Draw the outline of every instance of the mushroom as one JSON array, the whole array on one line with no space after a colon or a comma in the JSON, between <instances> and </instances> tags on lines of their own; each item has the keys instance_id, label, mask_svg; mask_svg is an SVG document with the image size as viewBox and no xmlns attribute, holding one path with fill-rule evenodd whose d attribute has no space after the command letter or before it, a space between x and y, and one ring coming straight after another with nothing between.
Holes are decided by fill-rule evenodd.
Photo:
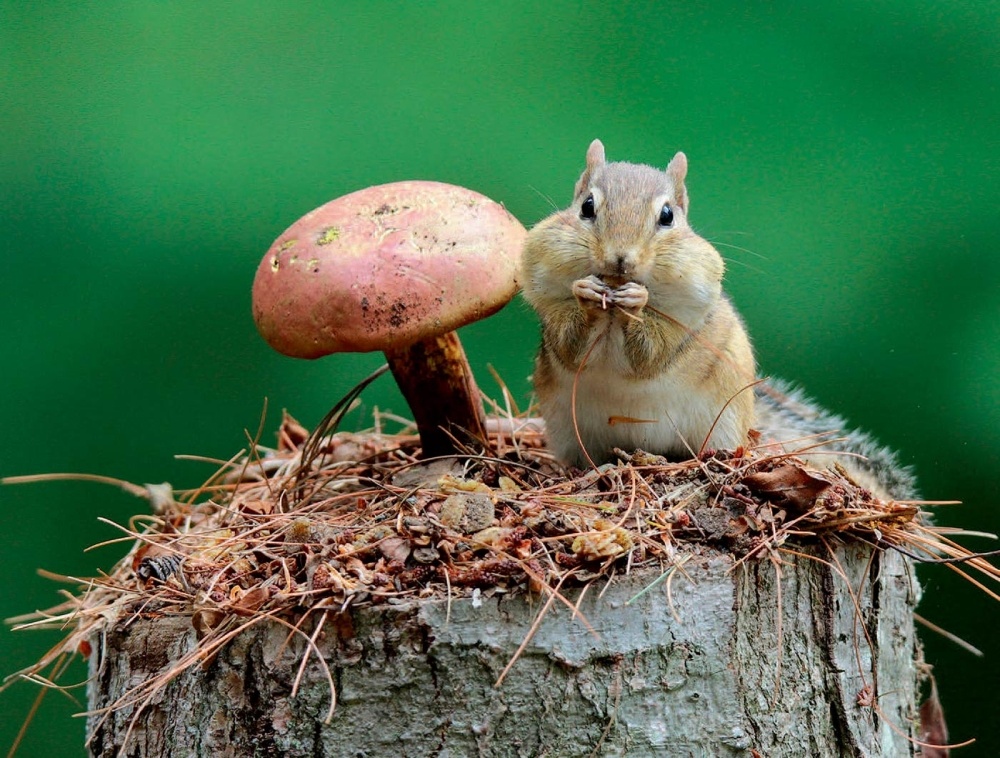
<instances>
[{"instance_id":1,"label":"mushroom","mask_svg":"<svg viewBox=\"0 0 1000 758\"><path fill-rule=\"evenodd\" d=\"M424 458L457 452L453 435L461 432L485 440L483 403L455 329L493 314L512 299L518 288L519 262L525 229L503 206L471 190L438 182L407 181L366 188L326 203L294 223L274 242L258 268L253 286L253 314L259 332L274 349L292 357L315 358L339 352L382 351L416 421Z\"/></svg>"}]
</instances>

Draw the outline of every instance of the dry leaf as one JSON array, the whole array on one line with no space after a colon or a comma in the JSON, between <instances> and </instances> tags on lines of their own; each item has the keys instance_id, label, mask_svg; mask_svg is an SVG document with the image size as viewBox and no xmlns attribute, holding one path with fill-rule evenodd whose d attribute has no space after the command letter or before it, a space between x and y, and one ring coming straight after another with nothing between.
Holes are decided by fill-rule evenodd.
<instances>
[{"instance_id":1,"label":"dry leaf","mask_svg":"<svg viewBox=\"0 0 1000 758\"><path fill-rule=\"evenodd\" d=\"M310 581L310 585L313 590L337 591L345 593L353 592L356 586L356 581L346 578L329 563L322 563L316 567Z\"/></svg>"},{"instance_id":2,"label":"dry leaf","mask_svg":"<svg viewBox=\"0 0 1000 758\"><path fill-rule=\"evenodd\" d=\"M480 547L496 547L502 544L505 538L510 535L513 529L506 527L500 527L492 526L475 533L471 536L471 540L474 545Z\"/></svg>"},{"instance_id":3,"label":"dry leaf","mask_svg":"<svg viewBox=\"0 0 1000 758\"><path fill-rule=\"evenodd\" d=\"M440 556L439 550L433 546L429 545L417 548L412 553L415 562L425 564L429 564L437 561Z\"/></svg>"},{"instance_id":4,"label":"dry leaf","mask_svg":"<svg viewBox=\"0 0 1000 758\"><path fill-rule=\"evenodd\" d=\"M481 492L491 494L490 488L482 482L474 480L469 480L455 477L450 474L445 474L438 479L438 488L442 491L447 493L462 492Z\"/></svg>"},{"instance_id":5,"label":"dry leaf","mask_svg":"<svg viewBox=\"0 0 1000 758\"><path fill-rule=\"evenodd\" d=\"M667 464L667 459L663 456L657 455L641 450L636 450L631 456L630 462L634 466L661 466Z\"/></svg>"},{"instance_id":6,"label":"dry leaf","mask_svg":"<svg viewBox=\"0 0 1000 758\"><path fill-rule=\"evenodd\" d=\"M349 557L346 562L346 569L363 583L369 585L372 581L373 572L368 569L361 560L356 557Z\"/></svg>"},{"instance_id":7,"label":"dry leaf","mask_svg":"<svg viewBox=\"0 0 1000 758\"><path fill-rule=\"evenodd\" d=\"M397 536L393 528L387 524L381 524L360 534L353 542L352 546L355 548L360 548L385 539L390 537Z\"/></svg>"},{"instance_id":8,"label":"dry leaf","mask_svg":"<svg viewBox=\"0 0 1000 758\"><path fill-rule=\"evenodd\" d=\"M393 536L382 540L379 544L379 549L382 555L390 562L395 562L404 563L411 553L412 546L409 540L400 536Z\"/></svg>"},{"instance_id":9,"label":"dry leaf","mask_svg":"<svg viewBox=\"0 0 1000 758\"><path fill-rule=\"evenodd\" d=\"M613 415L608 417L608 425L613 427L619 424L639 424L656 423L657 419L647 419L625 416L617 416Z\"/></svg>"},{"instance_id":10,"label":"dry leaf","mask_svg":"<svg viewBox=\"0 0 1000 758\"><path fill-rule=\"evenodd\" d=\"M213 608L207 609L200 609L194 612L192 616L192 625L195 630L198 639L202 639L222 623L227 614L221 610Z\"/></svg>"},{"instance_id":11,"label":"dry leaf","mask_svg":"<svg viewBox=\"0 0 1000 758\"><path fill-rule=\"evenodd\" d=\"M444 476L457 475L464 469L459 461L450 458L431 461L410 466L392 476L392 485L406 489L415 489L420 488L429 489L437 487L440 479Z\"/></svg>"},{"instance_id":12,"label":"dry leaf","mask_svg":"<svg viewBox=\"0 0 1000 758\"><path fill-rule=\"evenodd\" d=\"M281 451L293 451L298 449L309 437L309 431L304 427L295 419L284 410L278 432L278 449Z\"/></svg>"},{"instance_id":13,"label":"dry leaf","mask_svg":"<svg viewBox=\"0 0 1000 758\"><path fill-rule=\"evenodd\" d=\"M270 515L273 511L274 503L270 501L257 499L244 502L240 506L240 511L249 515Z\"/></svg>"},{"instance_id":14,"label":"dry leaf","mask_svg":"<svg viewBox=\"0 0 1000 758\"><path fill-rule=\"evenodd\" d=\"M501 475L498 479L498 485L500 490L505 493L517 493L522 491L521 487L512 478Z\"/></svg>"},{"instance_id":15,"label":"dry leaf","mask_svg":"<svg viewBox=\"0 0 1000 758\"><path fill-rule=\"evenodd\" d=\"M812 508L818 496L833 484L816 473L808 471L801 466L786 464L767 472L757 472L746 476L743 482L751 491L772 502L790 506L799 511L804 511Z\"/></svg>"},{"instance_id":16,"label":"dry leaf","mask_svg":"<svg viewBox=\"0 0 1000 758\"><path fill-rule=\"evenodd\" d=\"M943 711L938 694L935 680L931 676L931 689L929 697L919 707L920 741L928 744L921 748L920 758L948 758L950 751L946 746L949 738L948 730Z\"/></svg>"},{"instance_id":17,"label":"dry leaf","mask_svg":"<svg viewBox=\"0 0 1000 758\"><path fill-rule=\"evenodd\" d=\"M256 588L240 593L238 597L234 599L230 606L233 612L241 616L251 616L257 611L266 603L270 596L268 589L263 587L256 587ZM233 587L234 592L239 588Z\"/></svg>"}]
</instances>

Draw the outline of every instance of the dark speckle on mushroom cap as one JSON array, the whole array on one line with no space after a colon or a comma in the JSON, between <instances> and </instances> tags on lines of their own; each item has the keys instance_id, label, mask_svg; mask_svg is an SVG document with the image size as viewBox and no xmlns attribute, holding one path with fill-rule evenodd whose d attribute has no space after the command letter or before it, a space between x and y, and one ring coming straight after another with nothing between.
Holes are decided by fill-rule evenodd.
<instances>
[{"instance_id":1,"label":"dark speckle on mushroom cap","mask_svg":"<svg viewBox=\"0 0 1000 758\"><path fill-rule=\"evenodd\" d=\"M253 286L253 314L259 330L269 344L284 354L309 359L341 351L360 352L402 347L489 316L508 302L517 292L520 254L525 228L499 204L478 193L457 186L427 181L408 181L371 187L333 200L296 221L275 241L259 266Z\"/></svg>"}]
</instances>

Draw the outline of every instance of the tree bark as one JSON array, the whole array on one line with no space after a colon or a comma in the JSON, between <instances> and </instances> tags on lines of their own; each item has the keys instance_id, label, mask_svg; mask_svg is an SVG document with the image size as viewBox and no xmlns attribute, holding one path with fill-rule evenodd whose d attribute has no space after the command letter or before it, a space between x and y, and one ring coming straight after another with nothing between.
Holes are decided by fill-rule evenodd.
<instances>
[{"instance_id":1,"label":"tree bark","mask_svg":"<svg viewBox=\"0 0 1000 758\"><path fill-rule=\"evenodd\" d=\"M307 645L277 622L262 622L239 635L205 666L190 668L160 691L137 716L134 706L88 718L91 756L600 756L908 756L918 752L904 735L916 735L918 650L911 615L920 593L909 561L891 551L874 553L864 546L839 546L834 562L824 547L801 548L813 558L789 556L779 570L767 559L734 567L731 556L703 547L667 582L646 569L562 593L593 627L594 634L557 598L500 686L494 684L528 634L547 597L500 593L447 601L436 597L352 609L328 619L317 641L336 682L337 708L329 724L323 722L330 704L330 686L314 656L307 662L296 697L290 694ZM163 617L111 624L106 634L91 639L89 707L102 709L142 681L163 671L196 644L190 617Z\"/></svg>"}]
</instances>

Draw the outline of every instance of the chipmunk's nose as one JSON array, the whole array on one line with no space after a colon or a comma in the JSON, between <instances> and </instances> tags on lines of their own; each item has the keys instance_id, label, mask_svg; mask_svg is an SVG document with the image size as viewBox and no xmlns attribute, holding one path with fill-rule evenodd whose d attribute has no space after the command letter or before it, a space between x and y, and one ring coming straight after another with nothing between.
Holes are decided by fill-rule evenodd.
<instances>
[{"instance_id":1,"label":"chipmunk's nose","mask_svg":"<svg viewBox=\"0 0 1000 758\"><path fill-rule=\"evenodd\" d=\"M633 274L635 270L635 255L630 251L625 251L617 254L614 260L614 268L617 275L627 278Z\"/></svg>"}]
</instances>

